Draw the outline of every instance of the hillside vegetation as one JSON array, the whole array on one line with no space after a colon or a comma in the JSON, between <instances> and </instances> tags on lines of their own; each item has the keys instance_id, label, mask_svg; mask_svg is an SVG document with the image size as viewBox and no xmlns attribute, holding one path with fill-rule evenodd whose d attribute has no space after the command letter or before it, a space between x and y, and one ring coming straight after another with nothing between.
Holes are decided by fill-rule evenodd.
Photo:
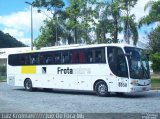
<instances>
[{"instance_id":1,"label":"hillside vegetation","mask_svg":"<svg viewBox=\"0 0 160 119\"><path fill-rule=\"evenodd\" d=\"M23 42L18 41L13 37L7 33L6 34L1 31L0 32L0 48L5 48L18 47L22 47L27 46L22 43Z\"/></svg>"}]
</instances>

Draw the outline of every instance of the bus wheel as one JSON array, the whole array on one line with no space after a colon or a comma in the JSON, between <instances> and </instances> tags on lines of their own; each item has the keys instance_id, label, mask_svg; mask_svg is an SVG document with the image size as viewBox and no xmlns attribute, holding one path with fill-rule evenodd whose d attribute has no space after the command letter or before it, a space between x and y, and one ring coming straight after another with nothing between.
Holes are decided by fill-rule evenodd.
<instances>
[{"instance_id":1,"label":"bus wheel","mask_svg":"<svg viewBox=\"0 0 160 119\"><path fill-rule=\"evenodd\" d=\"M24 83L25 90L30 91L32 91L33 90L32 83L30 79L26 79Z\"/></svg>"},{"instance_id":2,"label":"bus wheel","mask_svg":"<svg viewBox=\"0 0 160 119\"><path fill-rule=\"evenodd\" d=\"M108 88L107 84L103 81L99 81L95 86L95 91L98 96L104 97L109 95Z\"/></svg>"}]
</instances>

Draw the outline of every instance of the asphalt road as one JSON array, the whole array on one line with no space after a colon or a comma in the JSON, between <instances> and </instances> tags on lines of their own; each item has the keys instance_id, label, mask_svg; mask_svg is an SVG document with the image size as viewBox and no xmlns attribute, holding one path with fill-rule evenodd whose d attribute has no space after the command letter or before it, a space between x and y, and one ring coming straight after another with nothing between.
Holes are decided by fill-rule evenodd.
<instances>
[{"instance_id":1,"label":"asphalt road","mask_svg":"<svg viewBox=\"0 0 160 119\"><path fill-rule=\"evenodd\" d=\"M34 92L31 92L25 91L23 87L16 87L8 86L5 82L1 82L0 85L0 113L24 113L22 112L29 113L54 113L58 112L65 113L115 113L160 113L160 91L156 90L152 90L152 91L134 94L127 94L124 96L118 96L115 94L110 95L112 96L106 97L99 97L93 93L88 92L66 91L59 90L49 91L38 90Z\"/></svg>"}]
</instances>

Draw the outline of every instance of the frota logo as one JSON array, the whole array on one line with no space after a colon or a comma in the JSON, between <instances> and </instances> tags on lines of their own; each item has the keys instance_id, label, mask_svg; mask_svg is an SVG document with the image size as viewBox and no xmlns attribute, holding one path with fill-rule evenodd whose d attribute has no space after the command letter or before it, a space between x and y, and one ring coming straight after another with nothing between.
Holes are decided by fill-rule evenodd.
<instances>
[{"instance_id":1,"label":"frota logo","mask_svg":"<svg viewBox=\"0 0 160 119\"><path fill-rule=\"evenodd\" d=\"M58 67L57 70L57 74L73 74L73 69L71 69L68 67L65 69L60 68L62 67Z\"/></svg>"}]
</instances>

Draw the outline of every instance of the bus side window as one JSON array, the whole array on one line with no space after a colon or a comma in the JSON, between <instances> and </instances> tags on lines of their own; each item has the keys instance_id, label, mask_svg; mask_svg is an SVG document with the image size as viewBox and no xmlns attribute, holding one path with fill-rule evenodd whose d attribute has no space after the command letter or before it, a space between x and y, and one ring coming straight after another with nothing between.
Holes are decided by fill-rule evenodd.
<instances>
[{"instance_id":1,"label":"bus side window","mask_svg":"<svg viewBox=\"0 0 160 119\"><path fill-rule=\"evenodd\" d=\"M26 66L29 62L29 58L28 55L26 56L25 57L25 64Z\"/></svg>"},{"instance_id":2,"label":"bus side window","mask_svg":"<svg viewBox=\"0 0 160 119\"><path fill-rule=\"evenodd\" d=\"M40 54L39 58L40 60L40 64L42 64L40 65L45 64L45 59L43 55L44 54Z\"/></svg>"},{"instance_id":3,"label":"bus side window","mask_svg":"<svg viewBox=\"0 0 160 119\"><path fill-rule=\"evenodd\" d=\"M46 59L46 64L51 64L52 62L51 56L50 58L49 55Z\"/></svg>"},{"instance_id":4,"label":"bus side window","mask_svg":"<svg viewBox=\"0 0 160 119\"><path fill-rule=\"evenodd\" d=\"M62 64L67 64L71 63L71 57L70 59L71 55L69 51L63 51L62 54Z\"/></svg>"},{"instance_id":5,"label":"bus side window","mask_svg":"<svg viewBox=\"0 0 160 119\"><path fill-rule=\"evenodd\" d=\"M78 53L77 51L72 51L72 56L71 54L72 59L71 57L71 63L78 63L79 62Z\"/></svg>"},{"instance_id":6,"label":"bus side window","mask_svg":"<svg viewBox=\"0 0 160 119\"><path fill-rule=\"evenodd\" d=\"M34 65L37 64L38 64L38 54L30 54L31 59L30 64Z\"/></svg>"},{"instance_id":7,"label":"bus side window","mask_svg":"<svg viewBox=\"0 0 160 119\"><path fill-rule=\"evenodd\" d=\"M82 51L79 51L79 63L86 63L85 53L83 49Z\"/></svg>"},{"instance_id":8,"label":"bus side window","mask_svg":"<svg viewBox=\"0 0 160 119\"><path fill-rule=\"evenodd\" d=\"M25 56L21 55L23 56L20 56L20 63L19 61L20 65L24 65L25 63Z\"/></svg>"},{"instance_id":9,"label":"bus side window","mask_svg":"<svg viewBox=\"0 0 160 119\"><path fill-rule=\"evenodd\" d=\"M33 56L31 64L37 64L37 59L34 57Z\"/></svg>"},{"instance_id":10,"label":"bus side window","mask_svg":"<svg viewBox=\"0 0 160 119\"><path fill-rule=\"evenodd\" d=\"M94 61L93 56L92 49L87 49L86 53L87 59L87 63L93 63L93 59Z\"/></svg>"},{"instance_id":11,"label":"bus side window","mask_svg":"<svg viewBox=\"0 0 160 119\"><path fill-rule=\"evenodd\" d=\"M101 51L96 51L96 52L95 56L96 54L95 62L98 63L102 62L102 56Z\"/></svg>"},{"instance_id":12,"label":"bus side window","mask_svg":"<svg viewBox=\"0 0 160 119\"><path fill-rule=\"evenodd\" d=\"M56 64L60 64L61 62L61 52L58 53L58 51L55 55L54 59L55 63Z\"/></svg>"}]
</instances>

